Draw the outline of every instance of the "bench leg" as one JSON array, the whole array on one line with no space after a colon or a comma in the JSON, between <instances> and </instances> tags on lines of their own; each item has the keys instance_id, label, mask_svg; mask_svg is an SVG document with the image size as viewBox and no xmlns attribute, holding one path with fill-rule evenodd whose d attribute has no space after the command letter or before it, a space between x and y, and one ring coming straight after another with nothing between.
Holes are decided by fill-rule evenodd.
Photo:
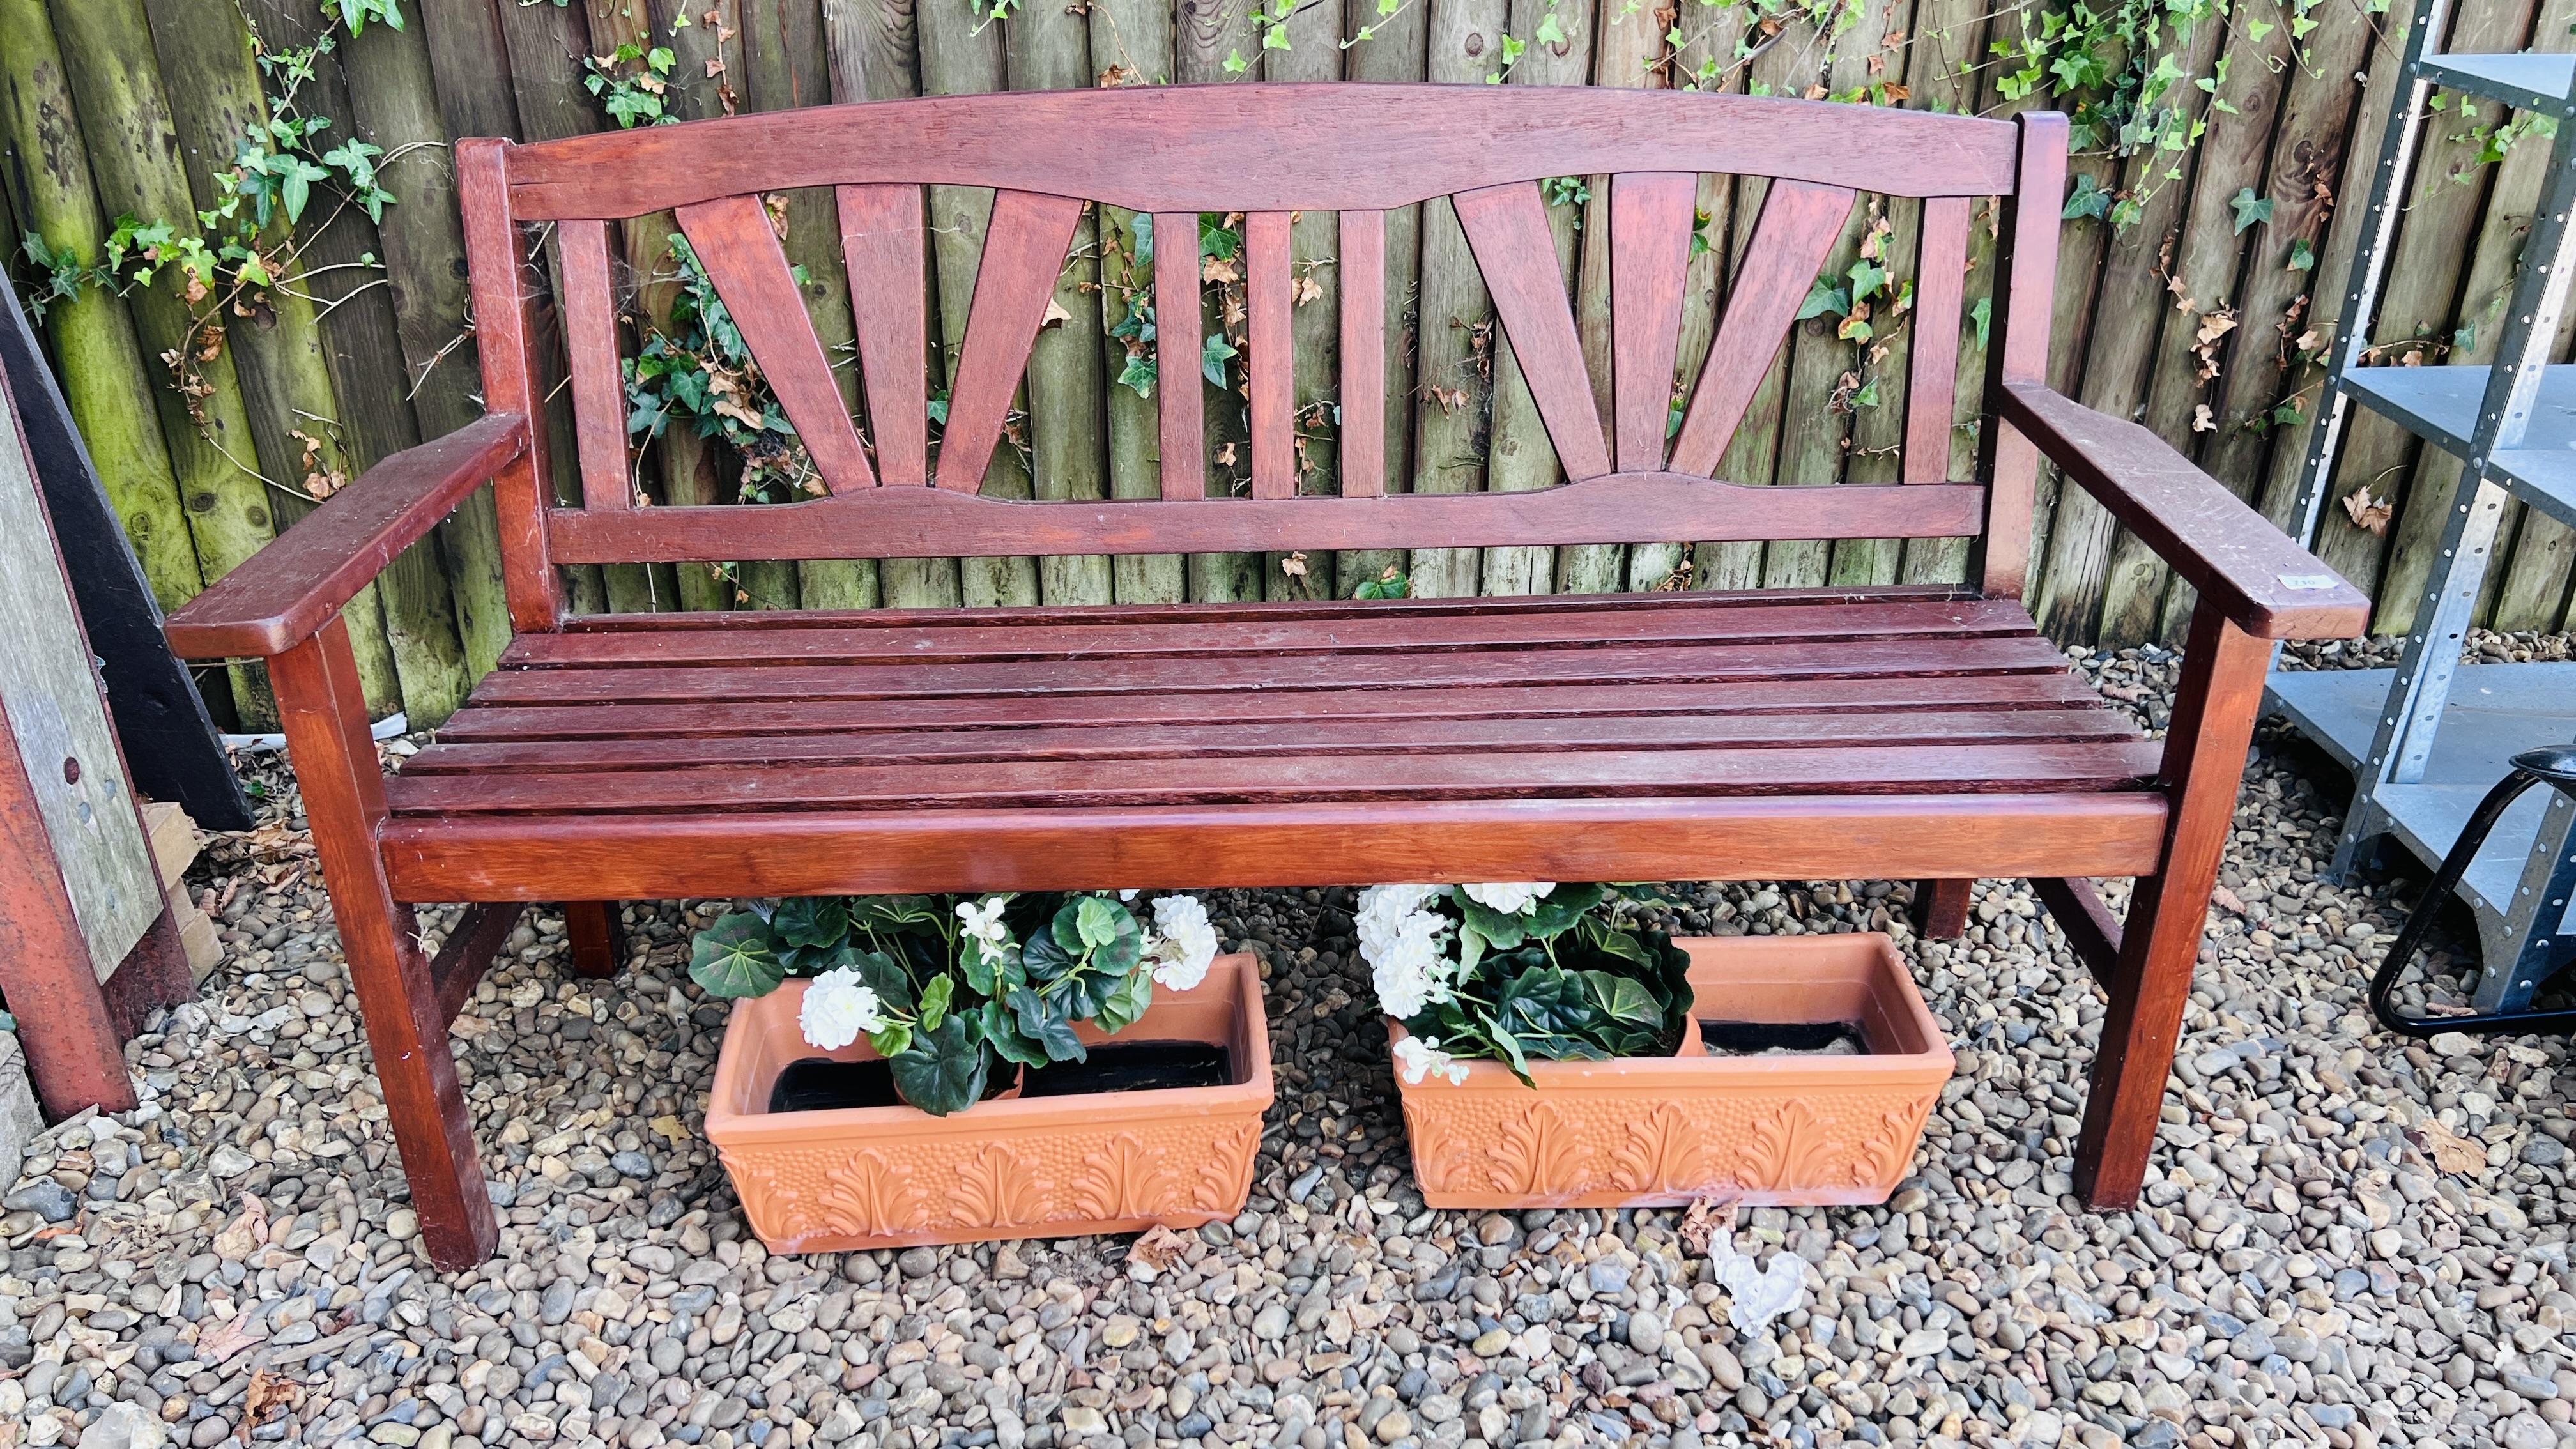
<instances>
[{"instance_id":1,"label":"bench leg","mask_svg":"<svg viewBox=\"0 0 2576 1449\"><path fill-rule=\"evenodd\" d=\"M271 661L271 675L321 867L423 1237L433 1262L444 1271L469 1267L487 1259L498 1239L495 1217L450 1049L447 1022L419 947L410 909L393 899L376 842L386 811L383 782L345 625L335 617L318 635Z\"/></svg>"},{"instance_id":2,"label":"bench leg","mask_svg":"<svg viewBox=\"0 0 2576 1449\"><path fill-rule=\"evenodd\" d=\"M588 978L614 977L620 963L623 943L616 902L566 902L564 907L573 968L577 975Z\"/></svg>"},{"instance_id":3,"label":"bench leg","mask_svg":"<svg viewBox=\"0 0 2576 1449\"><path fill-rule=\"evenodd\" d=\"M2160 774L2171 805L2161 872L2137 881L2116 961L2104 984L2109 998L2075 1157L2075 1192L2097 1211L2132 1207L2142 1187L2203 934L2206 914L2232 819L2268 665L2269 647L2202 606L2195 614Z\"/></svg>"},{"instance_id":4,"label":"bench leg","mask_svg":"<svg viewBox=\"0 0 2576 1449\"><path fill-rule=\"evenodd\" d=\"M1975 881L1967 879L1917 880L1915 886L1911 915L1917 933L1928 940L1956 940L1964 934Z\"/></svg>"}]
</instances>

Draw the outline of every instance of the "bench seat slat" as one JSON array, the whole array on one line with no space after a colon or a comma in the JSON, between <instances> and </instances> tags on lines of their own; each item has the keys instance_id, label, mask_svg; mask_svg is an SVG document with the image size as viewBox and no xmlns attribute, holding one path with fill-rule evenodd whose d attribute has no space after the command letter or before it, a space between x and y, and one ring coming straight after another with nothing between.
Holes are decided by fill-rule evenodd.
<instances>
[{"instance_id":1,"label":"bench seat slat","mask_svg":"<svg viewBox=\"0 0 2576 1449\"><path fill-rule=\"evenodd\" d=\"M1685 713L1704 721L1770 713L2100 709L2099 698L2069 674L2030 673L1896 678L1752 681L1711 684L1605 684L1249 692L1228 702L1226 717L1232 728L1305 720L1465 721L1564 718L1597 720ZM1207 702L1195 695L1131 693L1068 697L995 696L922 700L698 702L633 705L478 705L457 713L439 732L443 742L744 737L974 729L1005 731L1064 725L1125 726L1204 722Z\"/></svg>"},{"instance_id":2,"label":"bench seat slat","mask_svg":"<svg viewBox=\"0 0 2576 1449\"><path fill-rule=\"evenodd\" d=\"M1028 661L842 666L770 665L494 671L474 696L492 703L948 698L981 695L1073 696L1144 691L1220 697L1243 691L1631 682L1656 683L2064 670L2064 660L2044 639L1915 640L1468 652L1398 655Z\"/></svg>"},{"instance_id":3,"label":"bench seat slat","mask_svg":"<svg viewBox=\"0 0 2576 1449\"><path fill-rule=\"evenodd\" d=\"M1980 876L2130 876L2151 872L2159 861L2168 804L2154 791L2065 794L1426 801L1061 810L997 809L723 815L486 816L452 819L394 818L378 836L394 895L405 901L726 898L741 893L746 870L779 895L957 890L1097 889L1100 881L1149 881L1170 889L1346 883L1372 880L1541 879L1816 879L1936 876L1971 870Z\"/></svg>"},{"instance_id":4,"label":"bench seat slat","mask_svg":"<svg viewBox=\"0 0 2576 1449\"><path fill-rule=\"evenodd\" d=\"M2162 752L2151 742L2098 742L1886 747L1839 745L1820 748L1442 753L1404 756L1299 754L1243 758L1165 758L1146 771L1119 760L1015 760L1001 763L810 766L775 770L755 764L619 774L611 783L592 773L404 777L388 783L393 813L438 816L502 812L547 814L840 809L919 809L985 805L1041 807L1207 803L1763 794L1985 793L2040 789L2089 791L2143 788L2153 781Z\"/></svg>"},{"instance_id":5,"label":"bench seat slat","mask_svg":"<svg viewBox=\"0 0 2576 1449\"><path fill-rule=\"evenodd\" d=\"M405 777L491 773L618 773L771 764L965 763L1028 760L1182 760L1229 756L1370 755L1402 770L1408 757L1425 753L1756 749L2136 740L2138 731L2125 718L2097 708L1752 714L1710 719L1685 715L1583 716L1465 720L1437 717L1243 724L1227 719L1182 724L1037 726L1020 729L931 729L775 736L434 744L404 763Z\"/></svg>"},{"instance_id":6,"label":"bench seat slat","mask_svg":"<svg viewBox=\"0 0 2576 1449\"><path fill-rule=\"evenodd\" d=\"M1824 640L2025 635L2028 615L2011 602L1850 604L1827 611L1796 605L1715 610L1679 603L1655 610L1531 612L1450 619L1428 636L1415 619L1357 614L1324 621L1099 624L1039 615L1017 630L924 625L900 629L829 629L520 636L502 654L503 665L528 668L789 663L933 663L975 659L1089 659L1151 655L1234 657L1256 654L1350 654L1391 651L1413 654L1492 648L1553 648L1763 641L1794 637Z\"/></svg>"}]
</instances>

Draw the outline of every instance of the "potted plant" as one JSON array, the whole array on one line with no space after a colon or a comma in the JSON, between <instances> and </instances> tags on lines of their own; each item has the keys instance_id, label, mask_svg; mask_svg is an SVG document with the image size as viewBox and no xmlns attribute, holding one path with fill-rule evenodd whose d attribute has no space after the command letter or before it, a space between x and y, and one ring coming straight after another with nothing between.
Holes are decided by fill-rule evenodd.
<instances>
[{"instance_id":1,"label":"potted plant","mask_svg":"<svg viewBox=\"0 0 2576 1449\"><path fill-rule=\"evenodd\" d=\"M1169 895L1152 902L1152 929L1114 894L807 898L725 915L697 937L691 975L710 993L735 999L706 1122L754 1229L774 1251L797 1252L1190 1226L1240 1212L1272 1087L1258 973L1250 957L1216 958L1216 935L1194 897Z\"/></svg>"},{"instance_id":2,"label":"potted plant","mask_svg":"<svg viewBox=\"0 0 2576 1449\"><path fill-rule=\"evenodd\" d=\"M1446 1208L1669 1206L1707 1200L1782 1205L1881 1202L1903 1177L1923 1122L1952 1070L1951 1052L1884 934L1673 940L1639 922L1636 907L1652 900L1612 886L1531 884L1376 887L1363 893L1357 919L1360 948L1386 1011L1417 1179L1428 1206ZM1783 1049L1821 1044L1842 1037L1839 1053ZM1703 1040L1712 1034L1731 1045L1713 1055Z\"/></svg>"}]
</instances>

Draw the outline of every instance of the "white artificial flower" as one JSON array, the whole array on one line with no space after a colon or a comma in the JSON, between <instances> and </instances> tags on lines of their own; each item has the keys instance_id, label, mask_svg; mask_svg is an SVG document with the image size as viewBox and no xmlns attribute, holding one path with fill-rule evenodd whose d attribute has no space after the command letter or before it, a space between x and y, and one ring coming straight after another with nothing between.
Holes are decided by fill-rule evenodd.
<instances>
[{"instance_id":1,"label":"white artificial flower","mask_svg":"<svg viewBox=\"0 0 2576 1449\"><path fill-rule=\"evenodd\" d=\"M800 1030L807 1043L826 1051L841 1049L862 1035L882 1030L885 1024L880 1013L878 997L855 968L839 967L815 977L809 985L798 1013Z\"/></svg>"},{"instance_id":2,"label":"white artificial flower","mask_svg":"<svg viewBox=\"0 0 2576 1449\"><path fill-rule=\"evenodd\" d=\"M1185 990L1201 983L1218 951L1218 937L1199 899L1185 894L1159 897L1153 904L1156 930L1146 945L1145 957L1153 963L1153 981L1166 989Z\"/></svg>"},{"instance_id":3,"label":"white artificial flower","mask_svg":"<svg viewBox=\"0 0 2576 1449\"><path fill-rule=\"evenodd\" d=\"M1120 903L1132 903L1142 892L1138 889L1123 889L1116 893Z\"/></svg>"},{"instance_id":4,"label":"white artificial flower","mask_svg":"<svg viewBox=\"0 0 2576 1449\"><path fill-rule=\"evenodd\" d=\"M1468 1077L1468 1066L1439 1047L1438 1039L1408 1036L1395 1044L1393 1051L1405 1084L1419 1085L1430 1075L1443 1076L1455 1085L1463 1085Z\"/></svg>"},{"instance_id":5,"label":"white artificial flower","mask_svg":"<svg viewBox=\"0 0 2576 1449\"><path fill-rule=\"evenodd\" d=\"M1459 887L1469 898L1493 910L1506 915L1527 913L1533 910L1537 901L1556 888L1553 882L1469 884Z\"/></svg>"},{"instance_id":6,"label":"white artificial flower","mask_svg":"<svg viewBox=\"0 0 2576 1449\"><path fill-rule=\"evenodd\" d=\"M990 957L1000 957L1011 945L1010 933L1000 918L1008 897L990 896L980 903L961 901L955 907L956 913L963 921L965 934L981 943Z\"/></svg>"},{"instance_id":7,"label":"white artificial flower","mask_svg":"<svg viewBox=\"0 0 2576 1449\"><path fill-rule=\"evenodd\" d=\"M1449 921L1426 907L1439 896L1439 887L1423 885L1372 886L1361 894L1354 925L1362 956L1372 967L1373 984L1383 1010L1401 1020L1416 1016L1429 1005L1449 999L1453 964L1442 955Z\"/></svg>"}]
</instances>

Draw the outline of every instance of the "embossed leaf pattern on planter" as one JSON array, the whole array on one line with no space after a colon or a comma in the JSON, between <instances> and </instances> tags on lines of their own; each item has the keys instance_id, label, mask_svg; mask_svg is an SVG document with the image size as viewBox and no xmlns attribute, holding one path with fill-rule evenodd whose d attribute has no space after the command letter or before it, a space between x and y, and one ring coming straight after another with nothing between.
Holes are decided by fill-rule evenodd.
<instances>
[{"instance_id":1,"label":"embossed leaf pattern on planter","mask_svg":"<svg viewBox=\"0 0 2576 1449\"><path fill-rule=\"evenodd\" d=\"M829 1184L820 1196L829 1225L850 1234L875 1234L917 1230L928 1224L928 1197L912 1180L914 1173L909 1163L891 1163L876 1150L861 1150L827 1173Z\"/></svg>"},{"instance_id":2,"label":"embossed leaf pattern on planter","mask_svg":"<svg viewBox=\"0 0 2576 1449\"><path fill-rule=\"evenodd\" d=\"M1258 1123L1251 1123L1230 1136L1219 1138L1211 1144L1208 1156L1201 1166L1193 1204L1208 1211L1224 1211L1228 1205L1243 1201L1249 1187L1249 1178L1260 1131Z\"/></svg>"},{"instance_id":3,"label":"embossed leaf pattern on planter","mask_svg":"<svg viewBox=\"0 0 2576 1449\"><path fill-rule=\"evenodd\" d=\"M999 1144L987 1144L979 1151L954 1165L958 1182L954 1190L955 1221L975 1228L1003 1228L1040 1221L1049 1185L1038 1173L1039 1163Z\"/></svg>"},{"instance_id":4,"label":"embossed leaf pattern on planter","mask_svg":"<svg viewBox=\"0 0 2576 1449\"><path fill-rule=\"evenodd\" d=\"M1488 1168L1493 1187L1504 1192L1531 1193L1579 1191L1589 1187L1591 1176L1580 1136L1555 1104L1541 1098L1504 1122Z\"/></svg>"},{"instance_id":5,"label":"embossed leaf pattern on planter","mask_svg":"<svg viewBox=\"0 0 2576 1449\"><path fill-rule=\"evenodd\" d=\"M1614 1153L1612 1183L1625 1192L1689 1193L1718 1187L1727 1180L1706 1150L1707 1130L1694 1125L1687 1114L1673 1102L1663 1102L1643 1118L1630 1121L1627 1136Z\"/></svg>"},{"instance_id":6,"label":"embossed leaf pattern on planter","mask_svg":"<svg viewBox=\"0 0 2576 1449\"><path fill-rule=\"evenodd\" d=\"M1104 1151L1085 1157L1086 1179L1075 1198L1085 1214L1093 1218L1114 1220L1151 1215L1174 1195L1163 1147L1147 1145L1133 1133L1121 1133L1108 1142Z\"/></svg>"},{"instance_id":7,"label":"embossed leaf pattern on planter","mask_svg":"<svg viewBox=\"0 0 2576 1449\"><path fill-rule=\"evenodd\" d=\"M802 1235L817 1226L814 1213L799 1191L783 1182L775 1165L766 1162L738 1160L734 1154L719 1153L720 1160L737 1184L737 1192L758 1231L786 1236Z\"/></svg>"},{"instance_id":8,"label":"embossed leaf pattern on planter","mask_svg":"<svg viewBox=\"0 0 2576 1449\"><path fill-rule=\"evenodd\" d=\"M1901 1176L1928 1110L1913 1110L1910 1104L1901 1104L1880 1113L1877 1128L1850 1163L1849 1180L1855 1187Z\"/></svg>"},{"instance_id":9,"label":"embossed leaf pattern on planter","mask_svg":"<svg viewBox=\"0 0 2576 1449\"><path fill-rule=\"evenodd\" d=\"M1757 1124L1743 1145L1738 1161L1737 1181L1771 1183L1786 1187L1813 1186L1833 1181L1832 1168L1840 1146L1835 1131L1802 1099L1788 1099Z\"/></svg>"}]
</instances>

